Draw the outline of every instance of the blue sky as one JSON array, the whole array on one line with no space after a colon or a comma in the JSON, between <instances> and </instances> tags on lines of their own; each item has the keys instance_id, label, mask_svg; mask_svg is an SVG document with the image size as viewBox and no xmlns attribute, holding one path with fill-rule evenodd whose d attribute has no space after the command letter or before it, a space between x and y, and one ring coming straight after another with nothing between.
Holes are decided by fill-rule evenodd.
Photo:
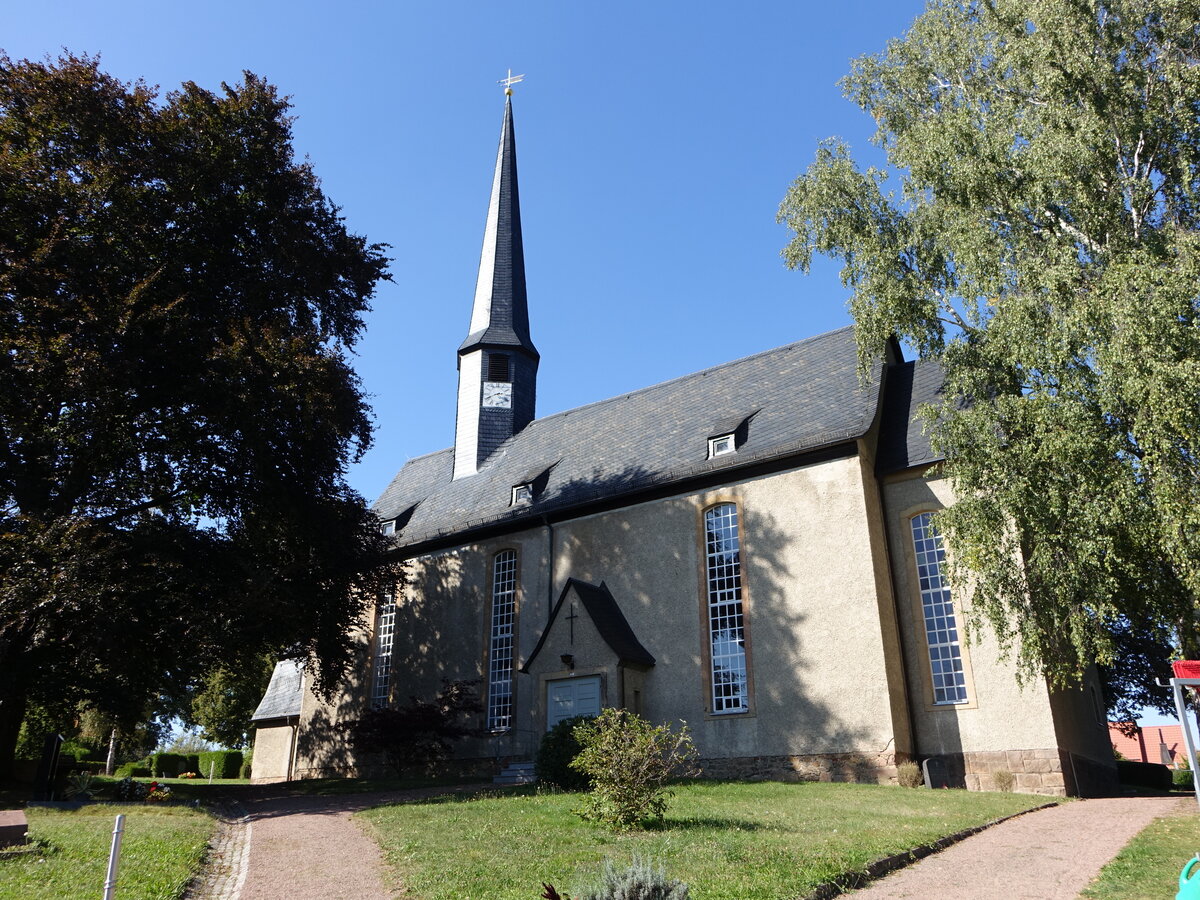
<instances>
[{"instance_id":1,"label":"blue sky","mask_svg":"<svg viewBox=\"0 0 1200 900\"><path fill-rule=\"evenodd\" d=\"M810 278L785 270L778 254L787 237L774 215L789 183L811 160L818 140L838 134L866 153L873 122L841 96L837 83L855 55L880 50L889 36L900 35L919 11L918 2L757 3L740 6L700 2L520 3L255 3L152 4L116 2L11 4L0 43L11 57L41 57L63 49L101 54L103 68L124 79L142 78L166 91L189 79L211 89L253 70L293 97L297 151L308 157L354 231L391 245L393 283L381 285L356 364L376 413L376 445L350 473L352 485L372 500L406 460L453 443L457 345L465 338L503 105L501 79L508 68L528 76L514 96L532 331L541 355L538 414L572 408L841 326L849 321L836 267L826 263Z\"/></svg>"},{"instance_id":2,"label":"blue sky","mask_svg":"<svg viewBox=\"0 0 1200 900\"><path fill-rule=\"evenodd\" d=\"M503 104L499 80L509 68L527 76L514 98L532 334L541 354L538 412L544 416L846 325L846 292L832 263L820 262L809 277L785 270L778 253L788 237L774 216L788 185L810 162L818 141L834 135L848 140L861 163L883 162L869 142L874 124L837 87L854 57L882 49L888 37L900 36L923 6L915 0L865 0L826 4L768 1L738 5L672 0L644 2L412 3L216 2L198 3L10 3L0 44L12 56L38 58L66 49L100 55L107 72L171 89L188 79L213 90L251 69L293 98L297 152L308 157L353 231L391 245L393 283L381 285L356 362L377 419L375 447L349 472L352 485L372 500L406 460L453 443L457 347L466 334Z\"/></svg>"}]
</instances>

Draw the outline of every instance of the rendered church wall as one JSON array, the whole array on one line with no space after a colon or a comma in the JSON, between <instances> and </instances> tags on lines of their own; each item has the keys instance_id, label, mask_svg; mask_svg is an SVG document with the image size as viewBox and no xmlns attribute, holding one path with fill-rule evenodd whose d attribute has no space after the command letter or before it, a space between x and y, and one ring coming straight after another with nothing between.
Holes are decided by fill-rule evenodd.
<instances>
[{"instance_id":1,"label":"rendered church wall","mask_svg":"<svg viewBox=\"0 0 1200 900\"><path fill-rule=\"evenodd\" d=\"M530 654L548 614L548 532L542 527L423 556L411 560L403 604L397 610L395 654L392 667L396 698L402 702L409 696L432 697L441 687L442 679L483 679L479 693L486 704L487 654L490 639L493 561L500 550L516 550L518 560L515 667ZM462 756L496 757L529 754L536 745L537 735L530 720L533 697L529 679L514 671L513 691L515 721L510 732L464 742L460 749Z\"/></svg>"},{"instance_id":2,"label":"rendered church wall","mask_svg":"<svg viewBox=\"0 0 1200 900\"><path fill-rule=\"evenodd\" d=\"M1050 700L1054 715L1059 746L1064 754L1071 754L1064 761L1064 772L1071 778L1078 781L1085 792L1092 782L1099 782L1099 791L1116 786L1117 777L1103 696L1094 667L1087 673L1083 686L1051 691Z\"/></svg>"},{"instance_id":3,"label":"rendered church wall","mask_svg":"<svg viewBox=\"0 0 1200 900\"><path fill-rule=\"evenodd\" d=\"M992 774L1003 769L1016 775L1018 790L1062 795L1066 787L1060 756L1055 712L1045 683L1036 682L1018 686L1014 666L1003 658L994 636L986 627L967 641L961 630L964 618L959 598L955 595L969 702L955 705L935 705L910 521L916 515L953 504L953 492L946 479L926 479L924 471L915 471L883 484L890 541L915 732L915 747L918 757L935 756L946 758L953 775L972 789L993 790Z\"/></svg>"},{"instance_id":4,"label":"rendered church wall","mask_svg":"<svg viewBox=\"0 0 1200 900\"><path fill-rule=\"evenodd\" d=\"M252 779L254 783L267 783L286 780L295 729L289 724L259 726L255 730L252 763Z\"/></svg>"},{"instance_id":5,"label":"rendered church wall","mask_svg":"<svg viewBox=\"0 0 1200 900\"><path fill-rule=\"evenodd\" d=\"M651 502L558 525L557 576L607 584L638 637L658 661L645 677L644 712L652 720L686 720L692 726L702 758L774 758L855 752L873 755L894 753L892 716L885 673L886 659L876 600L875 561L867 518L863 477L857 458L846 458L752 479L713 491ZM701 646L707 638L703 607L702 510L722 500L739 504L752 695L749 713L714 715L707 713Z\"/></svg>"},{"instance_id":6,"label":"rendered church wall","mask_svg":"<svg viewBox=\"0 0 1200 900\"><path fill-rule=\"evenodd\" d=\"M355 648L353 661L348 670L348 676L329 701L320 698L309 688L303 692L301 702L300 729L297 740L293 777L297 779L357 774L358 763L339 725L345 721L359 716L367 707L366 695L370 685L370 633L362 628L352 631L351 638ZM374 609L368 619L374 622Z\"/></svg>"}]
</instances>

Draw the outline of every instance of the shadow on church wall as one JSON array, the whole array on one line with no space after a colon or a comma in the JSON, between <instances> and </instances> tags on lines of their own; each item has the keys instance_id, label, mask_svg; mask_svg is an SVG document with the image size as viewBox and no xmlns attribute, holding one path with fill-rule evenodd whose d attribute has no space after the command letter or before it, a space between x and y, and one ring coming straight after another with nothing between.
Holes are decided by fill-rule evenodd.
<instances>
[{"instance_id":1,"label":"shadow on church wall","mask_svg":"<svg viewBox=\"0 0 1200 900\"><path fill-rule=\"evenodd\" d=\"M553 584L549 584L548 530L540 523L513 534L421 557L409 565L412 591L397 605L392 670L392 702L403 703L411 696L432 697L444 680L486 678L491 566L498 549L518 549L522 576L517 669L543 629L551 602L569 577L597 584L605 581L639 639L657 661L646 677L644 714L656 721L687 720L705 758L743 761L720 774L759 777L788 760L796 777L874 781L894 761L886 681L882 670L864 670L853 648L879 642L879 622L869 559L862 560L861 575L848 582L838 574L855 568L829 559L862 551L835 526L861 514L863 494L818 473L819 466L681 497L669 497L555 524ZM739 503L752 687L750 714L707 715L702 643L708 639L703 581L703 507L723 499ZM300 752L323 767L345 767L353 762L345 743L334 738L338 721L361 714L361 691L347 691L333 706L316 711ZM516 720L511 734L465 742L458 755L500 757L536 746L533 730L536 679L515 673ZM637 467L557 486L544 500L549 504L559 497L610 497L659 477ZM835 523L815 530L812 522Z\"/></svg>"},{"instance_id":2,"label":"shadow on church wall","mask_svg":"<svg viewBox=\"0 0 1200 900\"><path fill-rule=\"evenodd\" d=\"M852 490L813 489L804 474L786 474L682 497L655 500L559 525L555 579L559 586L570 576L596 584L605 581L636 634L658 663L646 678L645 714L656 721L685 719L693 729L703 757L738 757L749 761L726 772L751 776L779 766L778 757L824 755L820 763L793 762L794 771L804 776L875 781L880 767L894 763L886 680L882 671L855 672L852 646L855 641L879 641L879 625L869 558L864 560L860 583L830 586L811 528L801 527L805 515L780 516L775 507L793 502L798 491L805 505L856 503ZM749 653L752 665L752 706L750 714L707 715L703 644L708 638L703 584L702 509L720 500L735 500L742 513L741 529ZM564 494L600 496L652 480L655 475L635 468L584 484L563 485ZM816 512L808 521L837 520ZM823 535L824 542L837 545L837 536Z\"/></svg>"}]
</instances>

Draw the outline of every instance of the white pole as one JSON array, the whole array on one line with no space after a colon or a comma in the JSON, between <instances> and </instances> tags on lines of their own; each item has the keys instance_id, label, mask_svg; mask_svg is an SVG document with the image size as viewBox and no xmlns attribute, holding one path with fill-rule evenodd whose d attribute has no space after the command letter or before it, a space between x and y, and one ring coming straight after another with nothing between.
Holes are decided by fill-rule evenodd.
<instances>
[{"instance_id":1,"label":"white pole","mask_svg":"<svg viewBox=\"0 0 1200 900\"><path fill-rule=\"evenodd\" d=\"M208 781L210 785L212 785L215 768L215 759L210 762L210 769Z\"/></svg>"},{"instance_id":2,"label":"white pole","mask_svg":"<svg viewBox=\"0 0 1200 900\"><path fill-rule=\"evenodd\" d=\"M1189 764L1192 774L1194 789L1198 804L1200 804L1200 769L1196 756L1196 745L1193 739L1186 714L1183 690L1186 685L1195 688L1200 685L1200 679L1185 678L1172 678L1169 683L1173 689L1174 699L1182 731Z\"/></svg>"},{"instance_id":3,"label":"white pole","mask_svg":"<svg viewBox=\"0 0 1200 900\"><path fill-rule=\"evenodd\" d=\"M103 900L113 900L116 893L117 874L124 823L125 814L117 814L115 820L111 848L104 888Z\"/></svg>"}]
</instances>

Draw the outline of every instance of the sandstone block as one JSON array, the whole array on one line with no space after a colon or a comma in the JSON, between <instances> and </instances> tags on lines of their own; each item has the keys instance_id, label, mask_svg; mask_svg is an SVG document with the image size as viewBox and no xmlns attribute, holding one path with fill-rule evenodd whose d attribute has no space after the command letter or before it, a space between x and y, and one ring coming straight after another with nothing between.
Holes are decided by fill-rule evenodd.
<instances>
[{"instance_id":1,"label":"sandstone block","mask_svg":"<svg viewBox=\"0 0 1200 900\"><path fill-rule=\"evenodd\" d=\"M28 828L27 820L24 812L19 810L2 810L0 814L0 847L20 845L26 843L26 835Z\"/></svg>"}]
</instances>

